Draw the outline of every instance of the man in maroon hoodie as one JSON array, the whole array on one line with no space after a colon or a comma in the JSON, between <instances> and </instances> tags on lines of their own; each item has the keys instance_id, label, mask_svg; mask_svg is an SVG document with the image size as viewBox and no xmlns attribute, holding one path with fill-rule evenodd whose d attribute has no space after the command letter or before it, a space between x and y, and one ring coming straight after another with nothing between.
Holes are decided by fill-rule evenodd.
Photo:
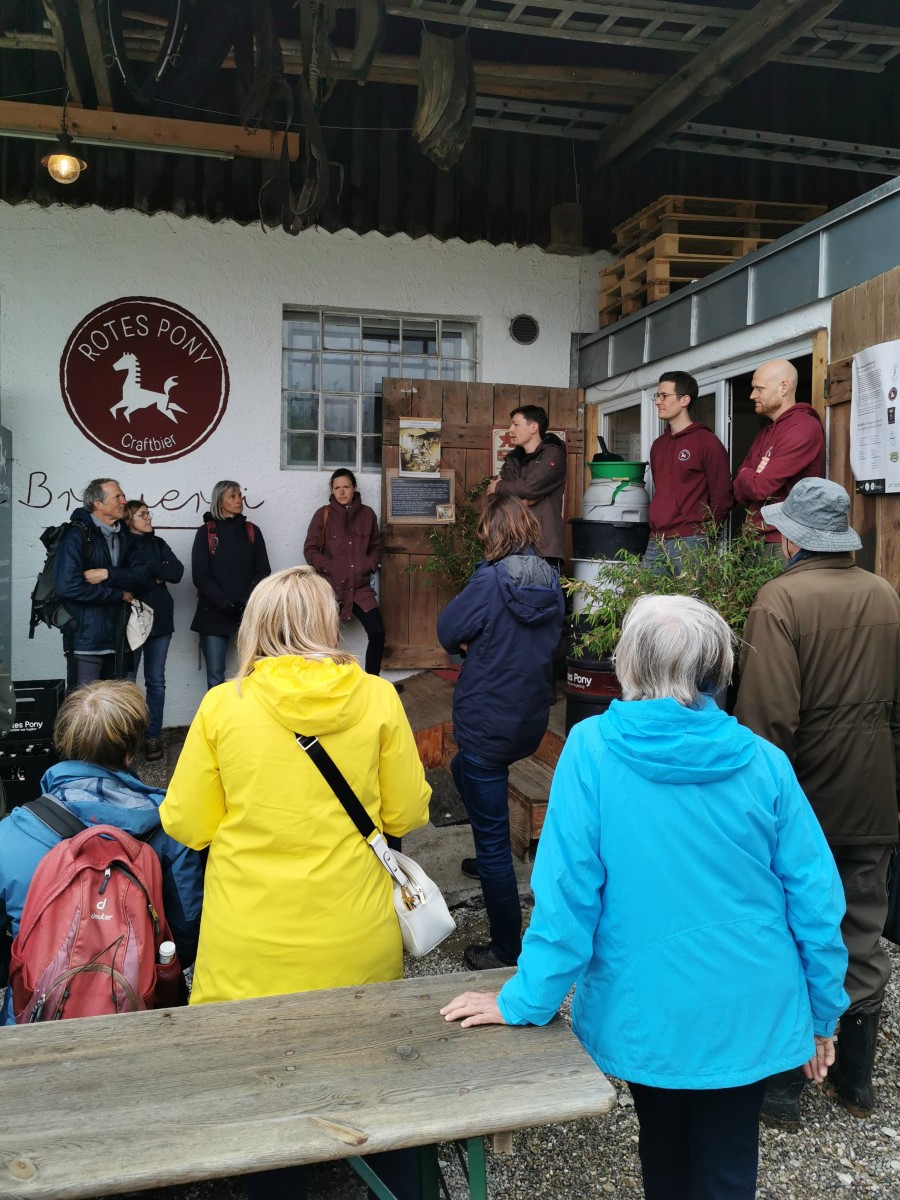
<instances>
[{"instance_id":1,"label":"man in maroon hoodie","mask_svg":"<svg viewBox=\"0 0 900 1200\"><path fill-rule=\"evenodd\" d=\"M823 426L818 416L809 404L795 402L798 377L795 367L788 360L776 359L762 364L753 374L751 396L757 414L764 416L771 422L755 438L734 480L734 496L747 510L747 520L765 533L767 552L781 558L781 536L777 529L766 524L760 513L762 505L784 501L797 481L809 477L823 477L825 473Z\"/></svg>"},{"instance_id":2,"label":"man in maroon hoodie","mask_svg":"<svg viewBox=\"0 0 900 1200\"><path fill-rule=\"evenodd\" d=\"M660 419L667 423L669 429L655 440L649 453L655 491L649 509L651 539L644 560L646 566L666 555L680 573L682 552L697 546L703 540L699 530L711 517L719 526L734 503L727 452L717 437L704 425L692 420L689 407L698 395L697 381L683 371L671 371L661 375L654 399Z\"/></svg>"}]
</instances>

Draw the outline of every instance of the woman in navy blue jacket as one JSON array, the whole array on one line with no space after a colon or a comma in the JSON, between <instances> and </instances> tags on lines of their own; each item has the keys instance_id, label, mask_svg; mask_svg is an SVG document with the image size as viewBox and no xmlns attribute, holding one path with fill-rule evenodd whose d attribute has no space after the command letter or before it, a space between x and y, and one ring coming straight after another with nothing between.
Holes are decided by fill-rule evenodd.
<instances>
[{"instance_id":1,"label":"woman in navy blue jacket","mask_svg":"<svg viewBox=\"0 0 900 1200\"><path fill-rule=\"evenodd\" d=\"M144 742L145 757L149 761L161 760L163 752L161 739L165 694L165 667L169 645L174 629L173 617L174 603L166 584L180 582L184 572L184 566L165 541L154 533L152 517L144 500L131 500L126 503L124 519L130 533L135 535L133 559L148 566L154 581L150 588L138 593L137 598L149 605L153 613L151 634L144 645L133 652L133 667L127 678L134 680L143 658L145 687L150 719Z\"/></svg>"},{"instance_id":2,"label":"woman in navy blue jacket","mask_svg":"<svg viewBox=\"0 0 900 1200\"><path fill-rule=\"evenodd\" d=\"M516 963L521 947L521 913L509 834L508 785L510 763L534 753L544 734L554 693L554 661L563 626L564 603L557 572L539 555L540 527L529 508L515 496L490 496L477 532L486 556L461 594L450 601L438 618L437 633L445 650L466 655L453 700L454 737L460 749L450 765L454 781L469 814L475 845L475 861L464 860L463 871L480 877L490 928L490 945L468 945L463 956L469 969L487 969Z\"/></svg>"}]
</instances>

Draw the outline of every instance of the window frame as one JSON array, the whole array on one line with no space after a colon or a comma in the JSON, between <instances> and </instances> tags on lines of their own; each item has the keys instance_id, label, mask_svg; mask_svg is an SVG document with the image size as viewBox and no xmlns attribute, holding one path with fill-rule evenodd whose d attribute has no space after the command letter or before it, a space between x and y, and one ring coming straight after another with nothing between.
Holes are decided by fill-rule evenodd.
<instances>
[{"instance_id":1,"label":"window frame","mask_svg":"<svg viewBox=\"0 0 900 1200\"><path fill-rule=\"evenodd\" d=\"M461 382L477 382L480 375L481 330L478 318L442 314L401 313L290 304L282 307L280 454L280 469L325 472L345 466L355 471L370 474L381 473L382 428L379 413L381 394L365 391L367 358L396 359L397 373L381 377L444 379L444 362L460 364ZM356 406L355 428L351 431L326 429L327 402L351 398ZM289 346L285 330L290 320L318 319L317 345L311 350ZM336 370L342 356L355 363L357 390L326 389L326 358L332 359L330 366ZM357 344L346 348L326 345L326 323L329 318L354 320L358 331ZM317 386L308 388L288 387L288 363L292 354L310 356L316 364L311 376ZM296 429L290 422L290 400L316 396L316 428ZM418 354L404 349L404 326L420 331L432 323L434 327L435 354ZM355 455L345 463L325 462L325 441L330 438L345 437L355 440ZM303 434L316 436L316 456L314 461L292 462L290 450L292 437ZM365 349L367 323L372 327L382 326L396 334L396 349ZM450 333L460 333L465 353L459 357L442 354L444 329L448 327ZM375 399L374 432L366 432L366 400ZM379 462L363 461L367 440L377 447Z\"/></svg>"}]
</instances>

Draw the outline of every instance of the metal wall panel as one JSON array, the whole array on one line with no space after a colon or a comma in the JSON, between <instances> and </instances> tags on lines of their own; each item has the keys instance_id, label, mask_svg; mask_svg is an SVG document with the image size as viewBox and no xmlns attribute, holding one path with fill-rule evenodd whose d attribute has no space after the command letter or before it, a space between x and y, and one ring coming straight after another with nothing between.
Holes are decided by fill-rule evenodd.
<instances>
[{"instance_id":1,"label":"metal wall panel","mask_svg":"<svg viewBox=\"0 0 900 1200\"><path fill-rule=\"evenodd\" d=\"M585 387L603 382L610 377L609 368L609 356L610 340L606 336L597 340L586 343L582 342L578 350L577 369L578 387Z\"/></svg>"},{"instance_id":2,"label":"metal wall panel","mask_svg":"<svg viewBox=\"0 0 900 1200\"><path fill-rule=\"evenodd\" d=\"M750 324L756 323L807 305L819 298L819 238L810 237L792 244L752 266Z\"/></svg>"},{"instance_id":3,"label":"metal wall panel","mask_svg":"<svg viewBox=\"0 0 900 1200\"><path fill-rule=\"evenodd\" d=\"M749 281L749 271L741 271L717 281L716 285L697 292L694 297L695 313L695 329L694 344L702 344L744 328L747 324L747 305Z\"/></svg>"},{"instance_id":4,"label":"metal wall panel","mask_svg":"<svg viewBox=\"0 0 900 1200\"><path fill-rule=\"evenodd\" d=\"M691 303L688 297L683 303L672 305L652 314L648 319L648 329L646 361L650 362L676 354L690 346L691 336Z\"/></svg>"},{"instance_id":5,"label":"metal wall panel","mask_svg":"<svg viewBox=\"0 0 900 1200\"><path fill-rule=\"evenodd\" d=\"M880 204L870 206L823 230L820 236L824 238L824 268L821 294L825 296L838 293L885 272L900 264L900 193L896 193Z\"/></svg>"},{"instance_id":6,"label":"metal wall panel","mask_svg":"<svg viewBox=\"0 0 900 1200\"><path fill-rule=\"evenodd\" d=\"M611 378L639 366L644 362L644 352L645 320L639 320L615 332L610 339L611 347L609 370Z\"/></svg>"}]
</instances>

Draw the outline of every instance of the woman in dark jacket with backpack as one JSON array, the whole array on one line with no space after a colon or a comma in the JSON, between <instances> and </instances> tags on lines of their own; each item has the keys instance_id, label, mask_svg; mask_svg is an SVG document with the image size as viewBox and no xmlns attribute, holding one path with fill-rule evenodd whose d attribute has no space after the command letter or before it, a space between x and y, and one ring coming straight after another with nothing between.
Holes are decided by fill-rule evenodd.
<instances>
[{"instance_id":1,"label":"woman in dark jacket with backpack","mask_svg":"<svg viewBox=\"0 0 900 1200\"><path fill-rule=\"evenodd\" d=\"M564 602L556 570L538 554L542 530L530 509L514 496L490 496L477 532L486 556L462 592L448 603L438 618L437 631L441 644L450 653L464 652L465 658L453 699L454 737L459 749L451 764L452 776L470 817L475 847L475 860L463 860L463 872L481 879L490 930L490 944L466 946L463 959L471 971L515 964L521 949L521 911L510 843L508 797L509 765L535 752L545 732L554 695L554 657L563 630Z\"/></svg>"},{"instance_id":2,"label":"woman in dark jacket with backpack","mask_svg":"<svg viewBox=\"0 0 900 1200\"><path fill-rule=\"evenodd\" d=\"M152 516L144 500L131 500L126 503L124 520L129 532L135 536L133 560L150 568L154 581L151 587L138 593L136 598L148 605L153 613L151 633L144 645L133 651L133 666L128 678L135 680L142 659L144 666L144 682L150 717L144 743L145 758L149 761L160 760L163 754L161 737L165 695L165 667L169 645L174 629L173 615L174 603L166 584L180 582L184 572L184 566L165 541L154 533Z\"/></svg>"},{"instance_id":3,"label":"woman in dark jacket with backpack","mask_svg":"<svg viewBox=\"0 0 900 1200\"><path fill-rule=\"evenodd\" d=\"M341 468L332 473L329 486L331 493L329 504L316 511L310 524L304 545L304 556L307 562L330 583L339 603L341 622L349 622L353 615L361 622L368 639L365 661L365 673L376 675L380 673L385 641L385 631L371 577L380 565L381 541L377 518L373 509L362 503L354 472Z\"/></svg>"},{"instance_id":4,"label":"woman in dark jacket with backpack","mask_svg":"<svg viewBox=\"0 0 900 1200\"><path fill-rule=\"evenodd\" d=\"M223 683L229 641L237 632L246 602L257 583L271 573L263 536L258 527L247 521L243 514L244 500L239 483L224 479L214 486L210 508L204 517L204 525L197 531L192 550L192 578L198 593L198 604L190 629L200 635L200 644L206 667L208 689Z\"/></svg>"}]
</instances>

